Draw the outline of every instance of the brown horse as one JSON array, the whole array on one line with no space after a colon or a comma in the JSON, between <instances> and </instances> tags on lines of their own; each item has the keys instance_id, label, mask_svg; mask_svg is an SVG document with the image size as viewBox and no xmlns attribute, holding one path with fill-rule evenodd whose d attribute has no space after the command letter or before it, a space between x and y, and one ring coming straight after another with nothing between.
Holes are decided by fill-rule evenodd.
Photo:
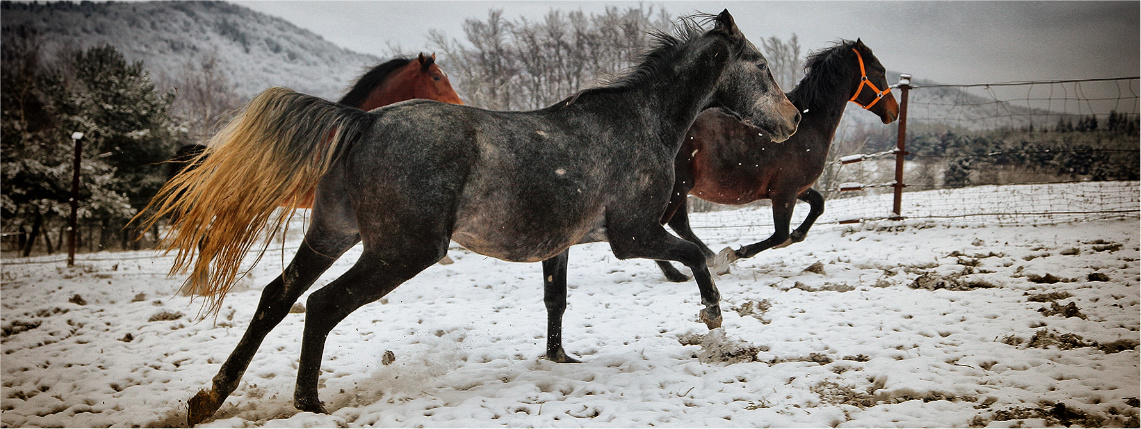
<instances>
[{"instance_id":1,"label":"brown horse","mask_svg":"<svg viewBox=\"0 0 1141 429\"><path fill-rule=\"evenodd\" d=\"M417 58L396 58L377 65L361 76L337 103L367 111L406 100L419 99L435 100L453 104L464 104L452 87L446 73L435 63L435 54L430 56L420 53ZM186 167L199 165L209 154L208 146L200 144L189 144L180 148L174 158L167 162L167 177L168 181ZM314 193L310 191L295 202L297 208L312 208Z\"/></svg>"},{"instance_id":2,"label":"brown horse","mask_svg":"<svg viewBox=\"0 0 1141 429\"><path fill-rule=\"evenodd\" d=\"M848 101L877 114L885 125L897 119L899 108L886 82L885 68L862 41L845 41L811 55L807 60L805 77L787 96L802 113L802 120L796 133L783 143L775 143L769 135L740 121L736 116L719 109L711 109L700 114L688 132L676 158L674 191L664 220L682 237L697 244L710 261L709 266L720 274L728 273L728 263L780 245L802 241L815 221L824 211L824 197L811 187L823 172L829 148ZM763 199L771 199L775 232L763 241L734 250L727 248L716 256L690 229L687 211L688 194L719 204L740 205ZM810 211L802 224L790 234L789 229L792 214L797 198L810 204ZM658 261L664 273L671 281L684 281L688 278L667 262Z\"/></svg>"}]
</instances>

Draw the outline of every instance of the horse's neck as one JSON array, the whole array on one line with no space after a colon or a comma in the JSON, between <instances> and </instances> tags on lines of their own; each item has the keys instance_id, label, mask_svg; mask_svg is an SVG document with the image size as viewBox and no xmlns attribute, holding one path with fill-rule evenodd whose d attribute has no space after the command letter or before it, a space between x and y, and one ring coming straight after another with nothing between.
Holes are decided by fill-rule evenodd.
<instances>
[{"instance_id":1,"label":"horse's neck","mask_svg":"<svg viewBox=\"0 0 1141 429\"><path fill-rule=\"evenodd\" d=\"M804 143L812 144L821 150L827 150L830 146L832 138L842 118L847 103L850 97L850 90L847 86L848 82L844 81L840 88L829 91L827 96L819 97L806 97L801 87L809 81L805 79L791 92L786 95L802 113L802 118L799 126L799 130L813 130L823 137L813 141Z\"/></svg>"},{"instance_id":2,"label":"horse's neck","mask_svg":"<svg viewBox=\"0 0 1141 429\"><path fill-rule=\"evenodd\" d=\"M654 118L662 124L663 137L676 137L677 142L671 141L667 142L680 145L681 138L693 123L697 116L712 100L719 73L703 70L694 71L694 68L688 68L689 72L678 73L669 80L653 81L638 90L645 99L654 100L654 105L658 118ZM638 109L644 111L648 109Z\"/></svg>"}]
</instances>

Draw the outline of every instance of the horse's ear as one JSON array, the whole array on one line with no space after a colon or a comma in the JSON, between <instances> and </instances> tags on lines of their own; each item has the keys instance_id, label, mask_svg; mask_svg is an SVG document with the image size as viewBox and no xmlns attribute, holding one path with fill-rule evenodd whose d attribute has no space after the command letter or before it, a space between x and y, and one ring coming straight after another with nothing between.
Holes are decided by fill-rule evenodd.
<instances>
[{"instance_id":1,"label":"horse's ear","mask_svg":"<svg viewBox=\"0 0 1141 429\"><path fill-rule=\"evenodd\" d=\"M420 53L418 59L420 65L421 71L428 71L429 67L433 65L435 61L435 54L433 53L430 57L425 55L424 53Z\"/></svg>"},{"instance_id":2,"label":"horse's ear","mask_svg":"<svg viewBox=\"0 0 1141 429\"><path fill-rule=\"evenodd\" d=\"M860 47L866 47L862 41L861 38L857 38L857 39L855 42L855 46Z\"/></svg>"},{"instance_id":3,"label":"horse's ear","mask_svg":"<svg viewBox=\"0 0 1141 429\"><path fill-rule=\"evenodd\" d=\"M732 36L737 36L741 34L733 18L727 9L725 9L716 17L714 30L720 30Z\"/></svg>"}]
</instances>

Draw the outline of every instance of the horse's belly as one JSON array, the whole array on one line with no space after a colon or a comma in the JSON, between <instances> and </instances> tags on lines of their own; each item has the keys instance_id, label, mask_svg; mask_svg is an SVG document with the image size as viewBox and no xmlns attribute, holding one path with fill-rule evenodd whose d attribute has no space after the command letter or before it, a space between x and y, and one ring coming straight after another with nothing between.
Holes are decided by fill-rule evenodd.
<instances>
[{"instance_id":1,"label":"horse's belly","mask_svg":"<svg viewBox=\"0 0 1141 429\"><path fill-rule=\"evenodd\" d=\"M520 216L509 211L489 211L470 216L460 216L452 235L452 240L473 252L511 262L539 262L555 256L582 240L585 235L598 227L602 218L601 214L572 219L562 218L563 222L555 216L542 215Z\"/></svg>"},{"instance_id":2,"label":"horse's belly","mask_svg":"<svg viewBox=\"0 0 1141 429\"><path fill-rule=\"evenodd\" d=\"M766 181L753 174L734 174L718 176L711 174L704 175L698 174L690 193L704 200L720 204L733 205L747 204L763 197L763 191L767 186Z\"/></svg>"},{"instance_id":3,"label":"horse's belly","mask_svg":"<svg viewBox=\"0 0 1141 429\"><path fill-rule=\"evenodd\" d=\"M492 231L483 231L461 230L453 233L452 240L469 250L479 254L511 262L538 262L548 259L557 255L573 244L575 240L566 238L544 239L537 240L533 237L519 237L506 233L496 233Z\"/></svg>"}]
</instances>

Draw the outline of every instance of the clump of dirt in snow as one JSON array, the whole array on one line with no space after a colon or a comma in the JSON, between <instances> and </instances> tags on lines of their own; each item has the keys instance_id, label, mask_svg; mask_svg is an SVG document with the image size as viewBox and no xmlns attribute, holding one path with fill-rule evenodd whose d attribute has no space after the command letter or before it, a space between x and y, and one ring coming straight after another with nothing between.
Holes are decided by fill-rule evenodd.
<instances>
[{"instance_id":1,"label":"clump of dirt in snow","mask_svg":"<svg viewBox=\"0 0 1141 429\"><path fill-rule=\"evenodd\" d=\"M1059 402L1052 405L1046 403L1036 407L1016 407L995 411L990 419L978 415L970 421L970 427L985 427L992 421L1002 421L1036 419L1042 419L1045 427L1064 426L1069 427L1073 426L1084 427L1137 427L1138 421L1136 416L1124 416L1118 415L1107 418L1103 416L1091 415L1081 410L1068 407L1063 403Z\"/></svg>"},{"instance_id":2,"label":"clump of dirt in snow","mask_svg":"<svg viewBox=\"0 0 1141 429\"><path fill-rule=\"evenodd\" d=\"M735 311L741 316L752 316L765 324L771 323L771 319L764 318L765 313L773 306L768 299L763 299L759 301L749 300L739 306L731 309Z\"/></svg>"},{"instance_id":3,"label":"clump of dirt in snow","mask_svg":"<svg viewBox=\"0 0 1141 429\"><path fill-rule=\"evenodd\" d=\"M11 335L18 334L22 332L37 328L42 324L42 321L35 320L37 321L26 322L17 320L3 326L0 330L0 337L6 338Z\"/></svg>"},{"instance_id":4,"label":"clump of dirt in snow","mask_svg":"<svg viewBox=\"0 0 1141 429\"><path fill-rule=\"evenodd\" d=\"M724 328L717 328L704 335L700 344L701 349L697 354L699 361L703 363L726 363L730 364L744 362L752 362L757 360L757 354L761 352L759 348L740 341L728 339L725 334Z\"/></svg>"},{"instance_id":5,"label":"clump of dirt in snow","mask_svg":"<svg viewBox=\"0 0 1141 429\"><path fill-rule=\"evenodd\" d=\"M1048 273L1044 275L1031 274L1027 276L1027 280L1034 283L1043 284L1053 284L1061 282L1073 282L1073 279L1067 279L1058 277Z\"/></svg>"},{"instance_id":6,"label":"clump of dirt in snow","mask_svg":"<svg viewBox=\"0 0 1141 429\"><path fill-rule=\"evenodd\" d=\"M999 342L1016 347L1025 343L1028 348L1044 348L1055 346L1062 350L1067 350L1085 347L1094 347L1107 354L1120 352L1137 348L1141 342L1131 339L1123 339L1102 343L1085 339L1077 334L1069 333L1059 333L1049 329L1040 329L1028 341L1013 335L1004 338Z\"/></svg>"},{"instance_id":7,"label":"clump of dirt in snow","mask_svg":"<svg viewBox=\"0 0 1141 429\"><path fill-rule=\"evenodd\" d=\"M164 310L151 316L148 320L148 322L163 321L170 321L177 320L185 316L182 312L177 312Z\"/></svg>"},{"instance_id":8,"label":"clump of dirt in snow","mask_svg":"<svg viewBox=\"0 0 1141 429\"><path fill-rule=\"evenodd\" d=\"M1042 294L1031 295L1028 299L1029 302L1051 302L1055 301L1069 298L1073 296L1071 293L1064 291L1060 291L1056 292L1053 292Z\"/></svg>"},{"instance_id":9,"label":"clump of dirt in snow","mask_svg":"<svg viewBox=\"0 0 1141 429\"><path fill-rule=\"evenodd\" d=\"M836 405L844 404L864 408L875 406L877 401L871 392L872 388L870 387L862 391L857 389L852 386L841 385L832 381L823 381L811 387L809 390L818 395L824 403Z\"/></svg>"},{"instance_id":10,"label":"clump of dirt in snow","mask_svg":"<svg viewBox=\"0 0 1141 429\"><path fill-rule=\"evenodd\" d=\"M803 270L803 272L808 272L823 275L825 275L824 265L821 261L817 261L808 267Z\"/></svg>"},{"instance_id":11,"label":"clump of dirt in snow","mask_svg":"<svg viewBox=\"0 0 1141 429\"><path fill-rule=\"evenodd\" d=\"M1037 310L1045 316L1049 316L1060 315L1067 318L1073 317L1077 317L1081 319L1087 319L1087 316L1083 314L1073 301L1064 306L1059 304L1055 301L1050 302L1051 308L1046 308L1044 307Z\"/></svg>"},{"instance_id":12,"label":"clump of dirt in snow","mask_svg":"<svg viewBox=\"0 0 1141 429\"><path fill-rule=\"evenodd\" d=\"M1087 275L1087 280L1092 282L1096 281L1097 282L1107 282L1111 280L1108 275L1098 272L1094 272Z\"/></svg>"},{"instance_id":13,"label":"clump of dirt in snow","mask_svg":"<svg viewBox=\"0 0 1141 429\"><path fill-rule=\"evenodd\" d=\"M965 283L958 279L958 276L942 276L933 272L929 272L917 277L910 286L914 289L926 289L931 290L942 289L958 291L971 290Z\"/></svg>"}]
</instances>

